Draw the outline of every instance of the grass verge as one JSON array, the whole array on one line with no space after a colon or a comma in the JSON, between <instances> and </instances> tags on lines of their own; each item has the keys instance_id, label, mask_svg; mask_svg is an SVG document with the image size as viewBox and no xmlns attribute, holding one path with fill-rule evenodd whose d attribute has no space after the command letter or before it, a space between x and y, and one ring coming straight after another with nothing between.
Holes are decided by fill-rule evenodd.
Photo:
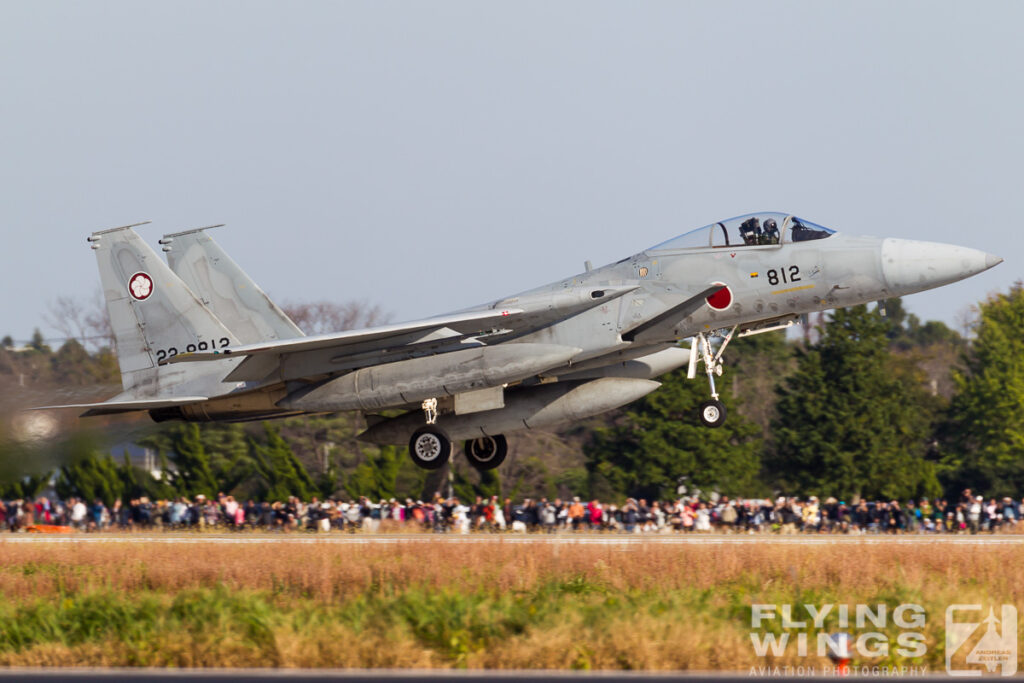
<instances>
[{"instance_id":1,"label":"grass verge","mask_svg":"<svg viewBox=\"0 0 1024 683\"><path fill-rule=\"evenodd\" d=\"M353 667L740 670L766 665L823 665L827 661L814 655L815 628L802 629L812 642L810 657L801 657L792 645L778 655L756 656L750 632L785 633L778 618L752 630L751 604L800 605L847 604L860 604L888 606L889 615L882 631L893 645L886 655L859 659L860 664L944 666L944 610L952 603L1021 604L1023 550L1014 546L983 548L951 544L802 546L638 546L608 547L507 544L454 546L412 542L384 547L304 546L253 548L210 545L179 547L116 544L46 547L0 545L0 664L10 666ZM922 606L927 617L920 628L927 651L914 657L899 655L892 609L907 602ZM839 630L835 609L819 631Z\"/></svg>"}]
</instances>

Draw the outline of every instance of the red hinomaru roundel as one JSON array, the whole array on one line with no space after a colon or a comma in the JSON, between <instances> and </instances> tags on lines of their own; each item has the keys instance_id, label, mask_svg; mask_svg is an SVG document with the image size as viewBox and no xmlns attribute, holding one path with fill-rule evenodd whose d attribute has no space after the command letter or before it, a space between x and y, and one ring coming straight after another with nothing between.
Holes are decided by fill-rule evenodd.
<instances>
[{"instance_id":1,"label":"red hinomaru roundel","mask_svg":"<svg viewBox=\"0 0 1024 683\"><path fill-rule=\"evenodd\" d=\"M140 301L148 298L153 293L153 282L150 276L144 272L137 272L130 277L128 283L128 289L131 296L135 299Z\"/></svg>"},{"instance_id":2,"label":"red hinomaru roundel","mask_svg":"<svg viewBox=\"0 0 1024 683\"><path fill-rule=\"evenodd\" d=\"M727 309L733 304L733 295L729 287L723 283L715 281L714 285L721 285L722 288L717 291L706 298L707 303L712 309L720 311Z\"/></svg>"}]
</instances>

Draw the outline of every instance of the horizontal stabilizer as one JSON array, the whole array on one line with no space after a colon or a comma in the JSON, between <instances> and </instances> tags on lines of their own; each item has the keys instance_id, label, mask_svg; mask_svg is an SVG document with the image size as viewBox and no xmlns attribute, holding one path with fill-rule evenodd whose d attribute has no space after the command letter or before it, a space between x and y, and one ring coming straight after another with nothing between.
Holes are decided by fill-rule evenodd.
<instances>
[{"instance_id":1,"label":"horizontal stabilizer","mask_svg":"<svg viewBox=\"0 0 1024 683\"><path fill-rule=\"evenodd\" d=\"M196 396L194 397L185 397L121 401L114 401L95 403L58 405L37 407L30 410L54 410L58 409L83 408L88 409L79 417L87 417L163 408L206 401L208 397Z\"/></svg>"}]
</instances>

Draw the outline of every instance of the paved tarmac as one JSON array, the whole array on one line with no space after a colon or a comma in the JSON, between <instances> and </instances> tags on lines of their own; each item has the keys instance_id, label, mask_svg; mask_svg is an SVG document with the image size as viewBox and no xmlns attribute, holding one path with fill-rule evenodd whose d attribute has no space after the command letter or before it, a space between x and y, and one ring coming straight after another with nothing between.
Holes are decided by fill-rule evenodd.
<instances>
[{"instance_id":1,"label":"paved tarmac","mask_svg":"<svg viewBox=\"0 0 1024 683\"><path fill-rule=\"evenodd\" d=\"M420 533L408 534L328 533L294 532L284 533L242 532L238 533L169 532L154 533L0 534L0 543L25 544L159 543L164 544L238 544L243 545L294 544L377 545L423 543L461 544L528 544L616 546L651 545L906 545L921 543L965 545L1024 545L1024 535L846 535L700 534L617 534L613 533L503 534L480 533L468 534L446 533L442 534Z\"/></svg>"}]
</instances>

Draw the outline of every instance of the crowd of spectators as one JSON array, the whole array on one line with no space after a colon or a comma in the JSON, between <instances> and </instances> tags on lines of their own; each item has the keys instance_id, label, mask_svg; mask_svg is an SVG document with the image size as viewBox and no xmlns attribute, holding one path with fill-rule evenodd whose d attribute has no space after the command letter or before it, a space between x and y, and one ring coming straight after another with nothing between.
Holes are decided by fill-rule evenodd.
<instances>
[{"instance_id":1,"label":"crowd of spectators","mask_svg":"<svg viewBox=\"0 0 1024 683\"><path fill-rule=\"evenodd\" d=\"M373 502L366 497L348 501L313 498L308 502L292 497L285 501L243 503L226 494L155 501L142 497L125 504L118 500L108 507L102 500L89 501L73 498L63 501L46 498L7 501L0 505L0 528L15 532L69 527L83 531L179 530L194 529L288 531L421 530L440 532L501 531L550 533L592 531L635 533L852 533L974 533L1017 530L1024 507L1024 500L984 498L966 489L957 500L869 501L846 502L829 496L823 503L818 498L736 499L715 495L708 499L689 497L663 502L629 499L622 504L541 498L514 504L510 498L478 498L470 503L437 495L430 502L391 499Z\"/></svg>"}]
</instances>

